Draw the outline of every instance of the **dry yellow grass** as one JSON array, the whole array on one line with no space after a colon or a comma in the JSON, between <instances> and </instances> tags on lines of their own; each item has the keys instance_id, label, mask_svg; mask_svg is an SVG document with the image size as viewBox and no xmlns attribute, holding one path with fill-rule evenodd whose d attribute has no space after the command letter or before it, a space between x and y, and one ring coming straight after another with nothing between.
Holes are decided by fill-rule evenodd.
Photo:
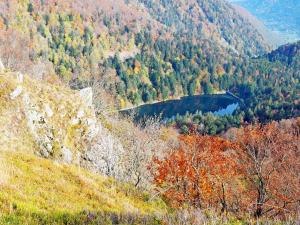
<instances>
[{"instance_id":1,"label":"dry yellow grass","mask_svg":"<svg viewBox=\"0 0 300 225\"><path fill-rule=\"evenodd\" d=\"M144 215L157 214L163 214L166 208L163 202L158 200L150 202L147 201L147 195L139 192L127 184L122 184L118 183L112 179L93 174L79 167L67 165L62 165L46 159L39 158L30 154L18 152L2 152L0 164L1 168L0 193L0 210L2 214L11 214L13 209L28 213L67 213L74 214L82 212L84 210L95 212L99 211L119 213L131 213ZM6 176L2 177L3 173Z\"/></svg>"}]
</instances>

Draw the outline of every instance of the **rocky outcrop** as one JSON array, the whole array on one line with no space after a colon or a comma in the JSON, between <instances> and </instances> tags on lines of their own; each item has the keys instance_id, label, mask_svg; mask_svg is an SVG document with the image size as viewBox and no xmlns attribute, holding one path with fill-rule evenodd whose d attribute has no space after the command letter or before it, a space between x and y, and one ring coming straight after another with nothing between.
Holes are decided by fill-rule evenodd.
<instances>
[{"instance_id":1,"label":"rocky outcrop","mask_svg":"<svg viewBox=\"0 0 300 225\"><path fill-rule=\"evenodd\" d=\"M54 160L61 163L76 164L105 175L123 178L120 172L124 167L124 162L121 161L125 152L121 143L108 129L104 128L100 122L96 117L93 102L93 93L91 88L86 88L79 91L73 91L68 88L51 85L45 82L34 80L20 73L6 73L0 75L0 151L27 151L42 157Z\"/></svg>"},{"instance_id":2,"label":"rocky outcrop","mask_svg":"<svg viewBox=\"0 0 300 225\"><path fill-rule=\"evenodd\" d=\"M93 107L93 91L91 87L87 87L89 88L85 88L79 91L81 97L84 101L87 106L89 107Z\"/></svg>"},{"instance_id":3,"label":"rocky outcrop","mask_svg":"<svg viewBox=\"0 0 300 225\"><path fill-rule=\"evenodd\" d=\"M47 158L51 158L58 161L77 164L81 163L83 156L91 149L95 149L92 145L101 128L101 124L97 121L92 102L93 97L91 87L80 91L73 91L68 88L53 86L44 82L34 80L20 73L7 73L0 75L0 84L1 88L0 95L0 103L1 107L0 112L1 128L7 133L6 138L0 135L0 143L4 144L0 146L0 150L23 150L32 151L41 156ZM102 139L104 143L106 138L111 139L106 132ZM18 146L18 143L29 143L29 144Z\"/></svg>"}]
</instances>

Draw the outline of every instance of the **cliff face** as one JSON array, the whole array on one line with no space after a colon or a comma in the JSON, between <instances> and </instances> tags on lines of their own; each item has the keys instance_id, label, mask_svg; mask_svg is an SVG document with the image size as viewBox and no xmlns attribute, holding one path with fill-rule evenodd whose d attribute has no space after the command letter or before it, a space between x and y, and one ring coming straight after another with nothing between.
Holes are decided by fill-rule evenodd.
<instances>
[{"instance_id":1,"label":"cliff face","mask_svg":"<svg viewBox=\"0 0 300 225\"><path fill-rule=\"evenodd\" d=\"M1 94L0 98L1 104L1 124L2 132L6 134L1 137L1 148L7 150L25 149L29 151L34 151L40 155L47 158L52 158L69 162L78 162L80 153L84 151L97 132L96 120L93 108L84 101L86 94L81 96L79 92L74 92L67 89L55 86L51 86L43 82L33 80L19 73L2 73L0 76Z\"/></svg>"},{"instance_id":2,"label":"cliff face","mask_svg":"<svg viewBox=\"0 0 300 225\"><path fill-rule=\"evenodd\" d=\"M5 72L3 68L0 74L0 134L0 151L15 151L30 152L42 157L65 163L70 163L84 166L89 168L106 174L109 169L110 175L114 175L112 170L107 168L107 158L105 154L108 152L122 152L122 145L97 121L92 103L93 99L93 94L91 88L87 88L80 91L73 91L68 88L54 85L43 81L34 80L20 73ZM118 154L114 154L114 161L110 162L112 166L118 163Z\"/></svg>"}]
</instances>

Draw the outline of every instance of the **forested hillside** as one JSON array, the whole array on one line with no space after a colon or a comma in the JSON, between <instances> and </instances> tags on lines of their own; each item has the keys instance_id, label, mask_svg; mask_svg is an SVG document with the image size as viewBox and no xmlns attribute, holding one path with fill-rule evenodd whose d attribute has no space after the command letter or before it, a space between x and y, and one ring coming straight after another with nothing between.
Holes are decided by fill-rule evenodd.
<instances>
[{"instance_id":1,"label":"forested hillside","mask_svg":"<svg viewBox=\"0 0 300 225\"><path fill-rule=\"evenodd\" d=\"M214 134L222 132L230 127L235 127L246 123L258 121L265 123L270 121L296 117L300 116L300 97L299 93L300 87L300 78L299 67L300 59L299 42L297 43L283 46L263 56L239 63L235 62L232 75L223 75L219 81L222 88L230 91L242 99L242 103L239 109L233 115L227 116L214 116L210 114L206 114L198 113L194 115L187 115L182 117L178 117L169 121L169 125L175 125L180 128L182 132L187 133L196 129L198 133L203 133Z\"/></svg>"},{"instance_id":2,"label":"forested hillside","mask_svg":"<svg viewBox=\"0 0 300 225\"><path fill-rule=\"evenodd\" d=\"M215 80L230 70L229 60L241 54L251 56L263 53L268 48L259 33L228 4L222 1L198 1L191 2L177 1L140 2L119 0L113 3L99 0L82 2L66 1L3 1L1 9L2 45L3 50L1 54L5 65L17 69L44 76L51 74L58 74L63 81L75 88L80 88L92 83L97 84L105 80L106 88L117 100L116 104L121 107L131 104L138 104L149 101L166 99L178 96L213 92L221 89ZM18 66L13 60L22 61L22 66Z\"/></svg>"},{"instance_id":3,"label":"forested hillside","mask_svg":"<svg viewBox=\"0 0 300 225\"><path fill-rule=\"evenodd\" d=\"M1 66L0 77L0 126L1 130L0 145L0 224L137 224L239 224L259 223L263 224L294 223L297 219L300 175L299 152L300 123L299 119L284 120L263 125L255 124L236 129L231 129L221 136L193 135L179 135L175 130L161 126L154 118L141 125L134 125L130 120L110 115L95 115L94 106L91 102L91 93L89 89L75 91L61 85L58 80L41 81L32 79L19 73L11 72Z\"/></svg>"},{"instance_id":4,"label":"forested hillside","mask_svg":"<svg viewBox=\"0 0 300 225\"><path fill-rule=\"evenodd\" d=\"M199 40L212 40L223 47L228 47L237 53L256 54L260 54L265 47L263 38L259 34L246 19L242 17L225 1L215 1L207 0L201 1L197 0L187 1L177 1L171 0L163 1L161 0L152 2L140 0L149 10L151 15L163 24L174 29L177 35L183 37L187 36L196 38L195 42L199 42Z\"/></svg>"},{"instance_id":5,"label":"forested hillside","mask_svg":"<svg viewBox=\"0 0 300 225\"><path fill-rule=\"evenodd\" d=\"M246 116L255 116L263 121L269 121L275 119L290 118L288 117L299 116L300 112L299 91L300 85L299 62L299 43L284 46L262 57L252 60L248 66L244 74L244 82L239 86L239 90L237 92L245 101L246 106L249 110L247 111ZM247 88L244 87L245 83Z\"/></svg>"}]
</instances>

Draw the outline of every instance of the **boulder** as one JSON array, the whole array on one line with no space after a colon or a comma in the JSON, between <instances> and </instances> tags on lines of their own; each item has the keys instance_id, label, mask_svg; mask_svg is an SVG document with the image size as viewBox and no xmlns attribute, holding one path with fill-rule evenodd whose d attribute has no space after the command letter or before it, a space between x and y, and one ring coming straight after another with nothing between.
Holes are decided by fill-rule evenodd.
<instances>
[{"instance_id":1,"label":"boulder","mask_svg":"<svg viewBox=\"0 0 300 225\"><path fill-rule=\"evenodd\" d=\"M68 164L72 163L73 156L72 151L64 146L63 147L61 150L62 154L62 158L63 162L68 163Z\"/></svg>"},{"instance_id":2,"label":"boulder","mask_svg":"<svg viewBox=\"0 0 300 225\"><path fill-rule=\"evenodd\" d=\"M93 91L91 87L87 87L89 88L85 88L81 90L80 91L80 95L83 100L88 107L92 107L93 103Z\"/></svg>"},{"instance_id":3,"label":"boulder","mask_svg":"<svg viewBox=\"0 0 300 225\"><path fill-rule=\"evenodd\" d=\"M23 90L22 86L17 86L17 88L10 94L10 98L13 99L14 99L19 96L22 92Z\"/></svg>"},{"instance_id":4,"label":"boulder","mask_svg":"<svg viewBox=\"0 0 300 225\"><path fill-rule=\"evenodd\" d=\"M0 73L3 73L5 70L5 68L0 58Z\"/></svg>"}]
</instances>

